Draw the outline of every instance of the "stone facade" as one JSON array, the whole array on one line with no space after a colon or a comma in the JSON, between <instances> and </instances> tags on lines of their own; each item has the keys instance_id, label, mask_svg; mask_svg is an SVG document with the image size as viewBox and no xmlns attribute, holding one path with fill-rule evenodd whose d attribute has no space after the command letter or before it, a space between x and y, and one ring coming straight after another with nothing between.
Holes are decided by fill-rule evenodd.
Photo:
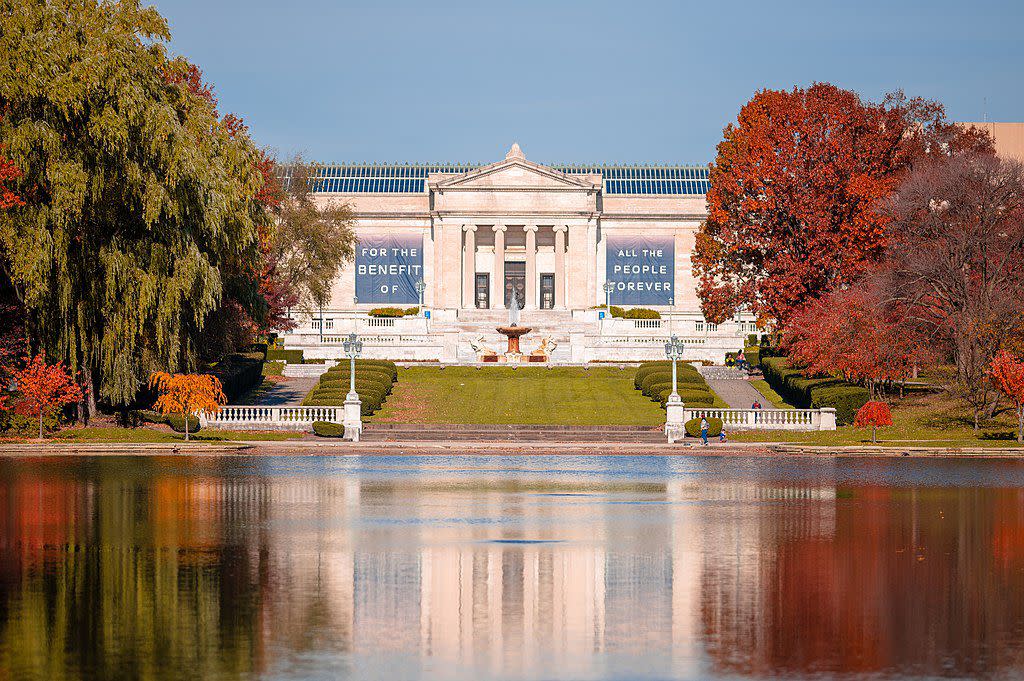
<instances>
[{"instance_id":1,"label":"stone facade","mask_svg":"<svg viewBox=\"0 0 1024 681\"><path fill-rule=\"evenodd\" d=\"M627 177L631 173L651 180L616 183L609 168L550 167L530 161L516 144L503 159L487 166L442 168L453 172L424 171L421 180L411 181L387 166L347 172L374 178L331 180L318 187L315 197L321 203L342 202L352 206L361 243L384 244L411 257L406 260L370 260L380 249L368 248L338 276L328 308L297 315L300 326L286 338L287 345L307 348L307 355L336 356L334 336L355 332L373 337L368 345L393 359L473 360L472 340L500 345L493 324L500 322L512 294L523 308L522 325L533 326L561 348L551 356L560 361L607 361L658 358L664 338L669 332L693 339L694 357L721 360L727 350L739 349L743 335L754 332L752 320L740 319L715 327L703 322L690 262L696 232L705 214L706 168L614 167ZM663 320L603 320L597 307L605 303L610 242L625 270L642 272L628 282L616 281L611 304L658 309ZM421 301L431 318L368 319L368 310L383 306L413 307ZM414 283L423 292L411 293ZM616 244L639 244L630 249Z\"/></svg>"}]
</instances>

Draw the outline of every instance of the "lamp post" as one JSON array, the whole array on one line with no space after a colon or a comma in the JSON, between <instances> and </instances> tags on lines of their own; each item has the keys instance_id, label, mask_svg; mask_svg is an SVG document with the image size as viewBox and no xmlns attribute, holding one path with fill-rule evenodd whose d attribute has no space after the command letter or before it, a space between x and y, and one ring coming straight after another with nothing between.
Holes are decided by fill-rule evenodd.
<instances>
[{"instance_id":1,"label":"lamp post","mask_svg":"<svg viewBox=\"0 0 1024 681\"><path fill-rule=\"evenodd\" d=\"M685 349L684 342L673 334L665 344L665 355L672 363L672 391L666 403L666 434L670 443L682 438L685 432L685 412L683 403L677 389L677 361L682 359Z\"/></svg>"},{"instance_id":2,"label":"lamp post","mask_svg":"<svg viewBox=\"0 0 1024 681\"><path fill-rule=\"evenodd\" d=\"M609 281L606 281L603 286L603 289L605 293L606 302L605 303L605 320L611 316L610 307L610 293L614 290L615 284ZM603 322L602 327L603 329Z\"/></svg>"},{"instance_id":3,"label":"lamp post","mask_svg":"<svg viewBox=\"0 0 1024 681\"><path fill-rule=\"evenodd\" d=\"M418 294L419 298L419 303L421 310L424 304L424 292L426 288L426 285L422 278L417 280L415 284L415 288Z\"/></svg>"},{"instance_id":4,"label":"lamp post","mask_svg":"<svg viewBox=\"0 0 1024 681\"><path fill-rule=\"evenodd\" d=\"M343 343L344 354L350 358L350 390L346 397L344 404L344 416L343 420L345 432L345 438L355 441L359 440L361 432L361 401L355 387L355 360L362 353L363 343L356 333L351 333Z\"/></svg>"},{"instance_id":5,"label":"lamp post","mask_svg":"<svg viewBox=\"0 0 1024 681\"><path fill-rule=\"evenodd\" d=\"M669 329L670 337L672 336L672 332L674 315L674 297L670 297L668 300L670 309L669 316Z\"/></svg>"}]
</instances>

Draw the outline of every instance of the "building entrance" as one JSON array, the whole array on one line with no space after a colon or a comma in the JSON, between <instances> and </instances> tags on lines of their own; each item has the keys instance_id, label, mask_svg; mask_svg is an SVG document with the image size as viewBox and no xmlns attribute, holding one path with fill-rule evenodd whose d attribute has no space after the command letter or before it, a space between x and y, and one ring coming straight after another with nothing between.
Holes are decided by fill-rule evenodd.
<instances>
[{"instance_id":1,"label":"building entrance","mask_svg":"<svg viewBox=\"0 0 1024 681\"><path fill-rule=\"evenodd\" d=\"M477 273L475 276L475 306L480 309L486 309L490 307L490 275L487 273Z\"/></svg>"},{"instance_id":2,"label":"building entrance","mask_svg":"<svg viewBox=\"0 0 1024 681\"><path fill-rule=\"evenodd\" d=\"M554 305L554 273L545 273L540 275L540 309L553 309Z\"/></svg>"},{"instance_id":3,"label":"building entrance","mask_svg":"<svg viewBox=\"0 0 1024 681\"><path fill-rule=\"evenodd\" d=\"M524 307L526 298L525 294L526 288L526 262L505 262L504 303L506 307L511 307L512 295L515 295L520 309Z\"/></svg>"}]
</instances>

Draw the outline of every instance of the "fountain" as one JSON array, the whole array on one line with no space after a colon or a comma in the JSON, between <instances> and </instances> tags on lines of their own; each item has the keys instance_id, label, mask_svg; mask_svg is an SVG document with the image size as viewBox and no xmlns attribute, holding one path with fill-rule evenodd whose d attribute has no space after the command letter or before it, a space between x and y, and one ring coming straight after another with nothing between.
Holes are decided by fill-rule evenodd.
<instances>
[{"instance_id":1,"label":"fountain","mask_svg":"<svg viewBox=\"0 0 1024 681\"><path fill-rule=\"evenodd\" d=\"M520 350L520 338L532 330L530 327L523 327L518 325L520 309L517 296L514 292L511 297L511 304L509 310L509 322L507 326L496 327L498 332L507 337L507 350L505 354L505 361L510 362L518 362L522 358L522 354Z\"/></svg>"}]
</instances>

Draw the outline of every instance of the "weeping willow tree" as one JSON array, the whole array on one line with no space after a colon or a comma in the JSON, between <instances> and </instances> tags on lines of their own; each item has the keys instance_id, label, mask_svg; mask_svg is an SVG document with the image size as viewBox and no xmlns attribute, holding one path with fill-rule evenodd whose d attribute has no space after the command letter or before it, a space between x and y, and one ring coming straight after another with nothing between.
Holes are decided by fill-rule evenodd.
<instances>
[{"instance_id":1,"label":"weeping willow tree","mask_svg":"<svg viewBox=\"0 0 1024 681\"><path fill-rule=\"evenodd\" d=\"M197 360L197 342L207 317L220 305L225 284L222 271L240 271L258 255L257 235L269 218L255 197L263 184L259 152L235 117L219 118L215 102L188 62L168 56L168 25L154 8L141 8L136 0L97 2L93 0L0 0L0 144L23 174L11 184L25 204L0 215L0 261L25 310L30 344L53 360L62 360L87 377L95 396L112 405L130 404L150 370L189 371Z\"/></svg>"}]
</instances>

